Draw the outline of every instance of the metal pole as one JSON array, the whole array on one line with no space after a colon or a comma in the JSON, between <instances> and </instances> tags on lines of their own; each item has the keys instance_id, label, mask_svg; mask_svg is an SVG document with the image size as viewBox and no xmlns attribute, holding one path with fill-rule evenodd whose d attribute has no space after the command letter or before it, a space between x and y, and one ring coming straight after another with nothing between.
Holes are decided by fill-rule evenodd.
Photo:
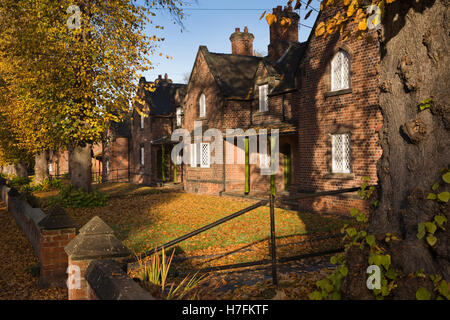
<instances>
[{"instance_id":1,"label":"metal pole","mask_svg":"<svg viewBox=\"0 0 450 320\"><path fill-rule=\"evenodd\" d=\"M270 214L271 236L271 247L272 269L272 273L273 283L274 285L278 285L277 275L276 256L276 250L275 229L274 212L275 196L272 194L270 194Z\"/></svg>"}]
</instances>

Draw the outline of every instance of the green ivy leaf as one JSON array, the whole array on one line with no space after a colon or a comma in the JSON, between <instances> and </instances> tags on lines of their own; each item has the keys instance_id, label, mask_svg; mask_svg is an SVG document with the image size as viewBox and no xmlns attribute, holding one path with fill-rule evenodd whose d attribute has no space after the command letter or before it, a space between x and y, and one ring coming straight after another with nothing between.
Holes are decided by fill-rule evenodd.
<instances>
[{"instance_id":1,"label":"green ivy leaf","mask_svg":"<svg viewBox=\"0 0 450 320\"><path fill-rule=\"evenodd\" d=\"M449 171L442 176L443 181L447 183L448 184L450 184L450 171Z\"/></svg>"},{"instance_id":2,"label":"green ivy leaf","mask_svg":"<svg viewBox=\"0 0 450 320\"><path fill-rule=\"evenodd\" d=\"M434 217L434 221L441 227L443 226L443 224L447 222L447 218L443 215L437 215Z\"/></svg>"},{"instance_id":3,"label":"green ivy leaf","mask_svg":"<svg viewBox=\"0 0 450 320\"><path fill-rule=\"evenodd\" d=\"M446 202L447 203L449 201L450 197L450 192L442 192L437 195L438 200L442 202Z\"/></svg>"},{"instance_id":4,"label":"green ivy leaf","mask_svg":"<svg viewBox=\"0 0 450 320\"><path fill-rule=\"evenodd\" d=\"M353 217L359 213L359 210L356 208L351 208L350 213Z\"/></svg>"},{"instance_id":5,"label":"green ivy leaf","mask_svg":"<svg viewBox=\"0 0 450 320\"><path fill-rule=\"evenodd\" d=\"M439 293L448 299L449 293L448 283L444 280L442 280L439 284L437 288Z\"/></svg>"},{"instance_id":6,"label":"green ivy leaf","mask_svg":"<svg viewBox=\"0 0 450 320\"><path fill-rule=\"evenodd\" d=\"M341 266L340 271L340 272L344 278L345 277L348 275L348 268L345 266Z\"/></svg>"},{"instance_id":7,"label":"green ivy leaf","mask_svg":"<svg viewBox=\"0 0 450 320\"><path fill-rule=\"evenodd\" d=\"M347 228L346 230L347 234L351 237L355 236L357 233L356 229L354 228Z\"/></svg>"},{"instance_id":8,"label":"green ivy leaf","mask_svg":"<svg viewBox=\"0 0 450 320\"><path fill-rule=\"evenodd\" d=\"M433 183L432 190L435 191L439 188L440 183L439 182L436 182L434 185Z\"/></svg>"},{"instance_id":9,"label":"green ivy leaf","mask_svg":"<svg viewBox=\"0 0 450 320\"><path fill-rule=\"evenodd\" d=\"M425 225L425 226L429 233L434 234L437 229L436 225L434 223L430 222L426 222Z\"/></svg>"},{"instance_id":10,"label":"green ivy leaf","mask_svg":"<svg viewBox=\"0 0 450 320\"><path fill-rule=\"evenodd\" d=\"M356 218L357 221L360 222L366 222L367 220L366 215L365 217L364 213L359 213Z\"/></svg>"},{"instance_id":11,"label":"green ivy leaf","mask_svg":"<svg viewBox=\"0 0 450 320\"><path fill-rule=\"evenodd\" d=\"M366 237L366 241L368 245L372 247L373 246L375 245L375 237L373 235L369 235L367 236Z\"/></svg>"},{"instance_id":12,"label":"green ivy leaf","mask_svg":"<svg viewBox=\"0 0 450 320\"><path fill-rule=\"evenodd\" d=\"M423 287L419 287L417 291L416 292L416 299L419 300L430 300L431 298L431 294L428 290Z\"/></svg>"},{"instance_id":13,"label":"green ivy leaf","mask_svg":"<svg viewBox=\"0 0 450 320\"><path fill-rule=\"evenodd\" d=\"M425 226L425 222L424 224L423 222L418 224L418 230L417 237L418 239L422 239L425 235L426 233Z\"/></svg>"},{"instance_id":14,"label":"green ivy leaf","mask_svg":"<svg viewBox=\"0 0 450 320\"><path fill-rule=\"evenodd\" d=\"M385 273L386 277L392 280L395 280L397 277L397 273L393 268L389 268L389 270Z\"/></svg>"},{"instance_id":15,"label":"green ivy leaf","mask_svg":"<svg viewBox=\"0 0 450 320\"><path fill-rule=\"evenodd\" d=\"M426 239L430 246L434 246L437 241L437 238L433 235L429 234L426 238Z\"/></svg>"},{"instance_id":16,"label":"green ivy leaf","mask_svg":"<svg viewBox=\"0 0 450 320\"><path fill-rule=\"evenodd\" d=\"M340 292L334 291L336 292L331 293L330 298L332 300L341 300L341 296Z\"/></svg>"},{"instance_id":17,"label":"green ivy leaf","mask_svg":"<svg viewBox=\"0 0 450 320\"><path fill-rule=\"evenodd\" d=\"M315 291L310 294L309 295L310 300L322 300L322 296L320 292L319 291Z\"/></svg>"},{"instance_id":18,"label":"green ivy leaf","mask_svg":"<svg viewBox=\"0 0 450 320\"><path fill-rule=\"evenodd\" d=\"M431 200L435 200L437 197L438 196L434 193L429 193L426 199Z\"/></svg>"},{"instance_id":19,"label":"green ivy leaf","mask_svg":"<svg viewBox=\"0 0 450 320\"><path fill-rule=\"evenodd\" d=\"M388 254L384 255L382 255L382 265L386 268L384 269L388 270L391 263L391 256Z\"/></svg>"}]
</instances>

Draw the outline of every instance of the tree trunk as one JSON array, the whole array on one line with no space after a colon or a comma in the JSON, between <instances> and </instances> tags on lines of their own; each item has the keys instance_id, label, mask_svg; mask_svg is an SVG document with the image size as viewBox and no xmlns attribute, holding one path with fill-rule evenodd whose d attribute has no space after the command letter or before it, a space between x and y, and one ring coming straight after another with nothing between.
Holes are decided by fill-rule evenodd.
<instances>
[{"instance_id":1,"label":"tree trunk","mask_svg":"<svg viewBox=\"0 0 450 320\"><path fill-rule=\"evenodd\" d=\"M35 168L34 166L35 171L35 175L34 182L38 184L43 182L42 181L45 179L49 177L48 162L48 157L49 155L47 151L42 151L35 155Z\"/></svg>"},{"instance_id":2,"label":"tree trunk","mask_svg":"<svg viewBox=\"0 0 450 320\"><path fill-rule=\"evenodd\" d=\"M381 35L380 96L380 106L384 120L384 126L380 133L380 140L383 152L377 168L380 189L379 196L379 206L370 216L369 233L380 236L389 232L397 235L401 241L394 241L388 248L394 268L400 271L401 275L397 282L398 287L391 292L394 299L416 299L415 294L419 285L424 286L432 293L433 289L432 283L423 279L407 277L407 275L423 268L426 274L441 274L448 282L450 278L450 247L449 222L447 222L446 231L436 230L437 243L432 247L423 239L417 239L418 227L419 222L433 221L435 215L444 214L450 222L448 204L426 199L434 183L441 181L440 187L436 192L448 191L448 184L442 182L440 170L450 166L450 92L448 88L450 81L450 61L448 53L450 49L449 33L450 13L448 0L425 0L421 1L397 1L387 7ZM361 251L351 249L347 257L350 277L345 280L342 287L345 297L351 299L374 298L366 287L366 273L367 259L362 259ZM418 107L424 99L432 98L431 107L422 110ZM359 275L352 277L353 272Z\"/></svg>"},{"instance_id":3,"label":"tree trunk","mask_svg":"<svg viewBox=\"0 0 450 320\"><path fill-rule=\"evenodd\" d=\"M17 175L18 176L23 178L27 178L28 176L28 174L27 165L23 163L18 163L13 165L14 169L13 170L13 174Z\"/></svg>"},{"instance_id":4,"label":"tree trunk","mask_svg":"<svg viewBox=\"0 0 450 320\"><path fill-rule=\"evenodd\" d=\"M92 179L91 173L92 159L92 144L87 144L84 146L77 146L69 149L69 158L70 178L71 182L75 187L83 189L85 191L90 192Z\"/></svg>"}]
</instances>

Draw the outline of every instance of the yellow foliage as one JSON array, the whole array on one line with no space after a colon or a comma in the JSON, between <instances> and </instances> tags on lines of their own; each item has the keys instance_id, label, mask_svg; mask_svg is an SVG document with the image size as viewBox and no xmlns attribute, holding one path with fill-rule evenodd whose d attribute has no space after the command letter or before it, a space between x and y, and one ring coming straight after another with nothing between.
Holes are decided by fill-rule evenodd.
<instances>
[{"instance_id":1,"label":"yellow foliage","mask_svg":"<svg viewBox=\"0 0 450 320\"><path fill-rule=\"evenodd\" d=\"M320 22L316 28L315 33L316 36L320 36L324 34L326 30L326 27L324 22Z\"/></svg>"},{"instance_id":2,"label":"yellow foliage","mask_svg":"<svg viewBox=\"0 0 450 320\"><path fill-rule=\"evenodd\" d=\"M275 24L277 21L277 19L275 15L273 14L267 14L266 16L266 20L270 27L274 22Z\"/></svg>"},{"instance_id":3,"label":"yellow foliage","mask_svg":"<svg viewBox=\"0 0 450 320\"><path fill-rule=\"evenodd\" d=\"M363 19L359 22L358 29L363 31L367 29L367 20L365 19Z\"/></svg>"}]
</instances>

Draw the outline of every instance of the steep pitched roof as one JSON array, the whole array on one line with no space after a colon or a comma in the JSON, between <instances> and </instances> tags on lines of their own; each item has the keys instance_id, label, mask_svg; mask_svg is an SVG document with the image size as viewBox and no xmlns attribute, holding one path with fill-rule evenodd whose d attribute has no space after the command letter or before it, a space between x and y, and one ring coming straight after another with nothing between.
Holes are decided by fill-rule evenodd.
<instances>
[{"instance_id":1,"label":"steep pitched roof","mask_svg":"<svg viewBox=\"0 0 450 320\"><path fill-rule=\"evenodd\" d=\"M144 99L149 109L149 115L168 115L174 112L176 108L181 102L183 100L186 93L186 85L184 84L173 83L164 79L159 79L159 81L151 82L145 82L145 84L155 84L157 88L153 91L148 89L143 88L144 92Z\"/></svg>"},{"instance_id":2,"label":"steep pitched roof","mask_svg":"<svg viewBox=\"0 0 450 320\"><path fill-rule=\"evenodd\" d=\"M238 55L218 53L209 52L206 46L200 46L199 52L202 52L208 66L212 74L221 90L223 95L227 97L233 97L246 99L250 98L253 86L254 77L259 63L262 59L261 57Z\"/></svg>"}]
</instances>

